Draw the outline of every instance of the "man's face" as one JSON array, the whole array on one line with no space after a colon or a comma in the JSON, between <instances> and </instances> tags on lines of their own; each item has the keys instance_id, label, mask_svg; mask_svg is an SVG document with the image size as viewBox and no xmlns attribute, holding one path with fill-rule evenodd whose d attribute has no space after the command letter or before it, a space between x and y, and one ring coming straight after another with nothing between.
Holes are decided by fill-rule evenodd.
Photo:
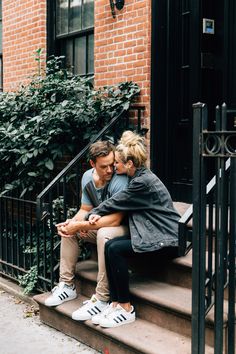
<instances>
[{"instance_id":1,"label":"man's face","mask_svg":"<svg viewBox=\"0 0 236 354\"><path fill-rule=\"evenodd\" d=\"M111 151L108 156L99 157L97 158L95 164L94 162L90 160L90 162L91 166L95 168L97 173L97 174L102 181L110 181L113 175L114 169L114 153Z\"/></svg>"}]
</instances>

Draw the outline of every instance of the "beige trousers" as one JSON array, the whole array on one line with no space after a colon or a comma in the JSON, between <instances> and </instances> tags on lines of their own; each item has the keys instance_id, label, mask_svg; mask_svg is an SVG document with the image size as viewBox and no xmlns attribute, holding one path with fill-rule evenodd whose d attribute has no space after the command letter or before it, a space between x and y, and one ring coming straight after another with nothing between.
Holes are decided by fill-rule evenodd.
<instances>
[{"instance_id":1,"label":"beige trousers","mask_svg":"<svg viewBox=\"0 0 236 354\"><path fill-rule=\"evenodd\" d=\"M116 237L127 235L129 232L127 226L122 225L115 227L106 227L102 228L97 231L89 231L86 237L82 238L87 242L97 243L98 265L98 269L97 284L95 293L97 298L102 301L109 301L109 288L108 281L106 273L105 260L104 248L107 241ZM60 280L68 284L73 284L75 275L75 269L77 261L81 251L79 245L79 236L73 236L75 237L68 238L62 237L61 240L60 270Z\"/></svg>"}]
</instances>

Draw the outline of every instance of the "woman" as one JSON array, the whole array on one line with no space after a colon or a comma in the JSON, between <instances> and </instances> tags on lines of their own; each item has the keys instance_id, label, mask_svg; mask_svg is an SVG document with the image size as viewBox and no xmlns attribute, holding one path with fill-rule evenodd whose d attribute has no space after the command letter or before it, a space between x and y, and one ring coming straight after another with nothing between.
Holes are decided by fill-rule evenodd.
<instances>
[{"instance_id":1,"label":"woman","mask_svg":"<svg viewBox=\"0 0 236 354\"><path fill-rule=\"evenodd\" d=\"M125 173L131 178L128 187L102 203L91 211L89 215L89 223L94 224L101 222L101 217L115 212L121 211L126 212L129 220L130 235L113 239L107 242L105 248L105 254L107 273L110 287L111 305L101 317L98 323L103 327L114 327L135 321L135 314L134 309L130 302L128 269L126 258L132 256L142 253L153 252L162 253L163 249L165 252L176 250L177 256L178 236L178 221L180 217L174 208L170 195L163 183L149 169L145 167L147 153L144 143L144 139L140 136L130 131L123 132L123 134L115 153L115 164L117 173Z\"/></svg>"}]
</instances>

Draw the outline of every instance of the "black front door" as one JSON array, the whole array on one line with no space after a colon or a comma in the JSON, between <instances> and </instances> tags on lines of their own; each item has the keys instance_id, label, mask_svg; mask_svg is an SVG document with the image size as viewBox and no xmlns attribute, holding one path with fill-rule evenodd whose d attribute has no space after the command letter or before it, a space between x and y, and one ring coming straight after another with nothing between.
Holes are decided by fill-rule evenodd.
<instances>
[{"instance_id":1,"label":"black front door","mask_svg":"<svg viewBox=\"0 0 236 354\"><path fill-rule=\"evenodd\" d=\"M236 63L234 43L236 39L235 10L234 0L181 0L153 0L152 10L152 113L151 140L152 144L151 159L152 168L159 175L170 191L173 198L180 201L192 201L192 104L199 101L207 103L209 110L211 124L214 124L214 107L224 101L231 106L236 102L236 88L235 79Z\"/></svg>"}]
</instances>

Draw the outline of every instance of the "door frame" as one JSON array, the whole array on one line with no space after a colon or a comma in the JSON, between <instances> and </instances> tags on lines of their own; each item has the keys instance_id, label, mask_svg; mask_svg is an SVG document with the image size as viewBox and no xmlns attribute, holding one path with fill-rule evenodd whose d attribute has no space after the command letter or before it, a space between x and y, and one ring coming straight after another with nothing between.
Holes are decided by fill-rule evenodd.
<instances>
[{"instance_id":1,"label":"door frame","mask_svg":"<svg viewBox=\"0 0 236 354\"><path fill-rule=\"evenodd\" d=\"M169 159L171 155L170 150L170 145L175 141L169 141L170 117L170 107L174 105L175 101L171 87L172 71L173 69L171 65L173 58L172 53L170 53L170 26L175 19L173 11L170 5L172 0L152 0L151 53L151 168L161 178L169 189L171 185L170 163ZM191 11L190 32L191 39L190 44L190 62L192 66L190 81L193 86L191 87L192 103L199 101L201 83L199 73L200 67L200 45L201 21L199 20L201 11L200 6L200 0L192 1ZM196 50L199 55L196 57Z\"/></svg>"}]
</instances>

